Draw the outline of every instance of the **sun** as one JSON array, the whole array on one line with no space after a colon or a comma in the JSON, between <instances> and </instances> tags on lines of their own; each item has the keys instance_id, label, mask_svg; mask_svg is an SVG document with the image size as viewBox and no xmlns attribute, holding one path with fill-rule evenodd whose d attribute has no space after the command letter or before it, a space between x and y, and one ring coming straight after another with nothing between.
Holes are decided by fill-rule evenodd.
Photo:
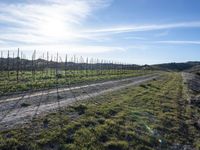
<instances>
[{"instance_id":1,"label":"sun","mask_svg":"<svg viewBox=\"0 0 200 150\"><path fill-rule=\"evenodd\" d=\"M65 34L67 29L67 25L65 23L64 16L63 18L60 14L58 15L55 13L49 13L48 16L44 16L41 22L39 28L41 34L42 32L42 35L50 37L63 37Z\"/></svg>"},{"instance_id":2,"label":"sun","mask_svg":"<svg viewBox=\"0 0 200 150\"><path fill-rule=\"evenodd\" d=\"M45 24L44 22L43 31L44 35L48 36L52 36L57 37L61 36L65 33L66 29L63 21L60 20L55 18L51 18L53 19L49 19Z\"/></svg>"}]
</instances>

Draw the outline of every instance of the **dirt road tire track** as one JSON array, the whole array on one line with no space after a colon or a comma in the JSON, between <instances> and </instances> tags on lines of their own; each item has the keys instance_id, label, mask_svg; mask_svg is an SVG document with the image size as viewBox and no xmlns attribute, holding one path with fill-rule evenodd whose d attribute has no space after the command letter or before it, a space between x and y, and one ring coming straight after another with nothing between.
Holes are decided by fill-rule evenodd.
<instances>
[{"instance_id":1,"label":"dirt road tire track","mask_svg":"<svg viewBox=\"0 0 200 150\"><path fill-rule=\"evenodd\" d=\"M59 95L63 95L61 99L59 99L59 105L61 106L58 106L57 95L57 90L55 89L48 91L36 92L31 95L22 97L24 98L23 102L27 102L31 105L27 107L20 107L20 105L16 105L19 107L13 108L11 107L13 103L16 103L21 97L16 96L8 97L5 99L1 99L0 102L0 113L1 111L0 118L2 118L3 111L8 111L9 109L9 114L5 115L4 116L0 123L0 129L7 129L30 121L33 116L37 113L37 115L44 114L54 111L60 108L57 107L65 107L73 103L77 100L79 101L87 99L101 95L105 93L114 91L122 89L130 86L134 86L154 79L159 77L159 75L157 74L151 74L153 75L149 75L124 79L113 81L109 81L101 83L98 83L87 85L77 87L67 88L60 88L59 91ZM42 99L48 99L48 102L44 101L40 101L42 96ZM72 91L76 93L78 94L74 96L72 92ZM83 88L85 92L80 94L83 90L82 91ZM98 86L98 90L97 92L96 86ZM38 103L40 104L38 107ZM37 112L34 111L37 110Z\"/></svg>"}]
</instances>

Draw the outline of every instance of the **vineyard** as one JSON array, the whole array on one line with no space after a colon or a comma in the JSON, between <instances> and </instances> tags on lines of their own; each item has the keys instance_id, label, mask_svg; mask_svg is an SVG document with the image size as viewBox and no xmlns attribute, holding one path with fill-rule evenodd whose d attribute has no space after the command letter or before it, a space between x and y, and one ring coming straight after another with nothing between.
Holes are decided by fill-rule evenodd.
<instances>
[{"instance_id":1,"label":"vineyard","mask_svg":"<svg viewBox=\"0 0 200 150\"><path fill-rule=\"evenodd\" d=\"M37 58L35 50L31 59L25 59L25 57L18 49L16 57L10 57L10 51L6 52L6 56L1 51L0 69L0 149L5 150L20 149L27 150L32 149L36 150L45 149L59 150L72 149L116 149L123 150L135 148L136 149L192 149L199 148L199 134L195 134L199 131L199 112L198 104L200 79L198 74L184 73L169 71L156 70L147 65L143 66L129 64L91 58L87 58L65 55L65 61L57 54L49 59L49 52ZM192 107L188 105L187 99L193 97L191 101Z\"/></svg>"},{"instance_id":2,"label":"vineyard","mask_svg":"<svg viewBox=\"0 0 200 150\"><path fill-rule=\"evenodd\" d=\"M93 99L97 96L107 92L121 89L128 86L135 85L151 80L157 77L156 72L149 69L146 69L136 65L118 63L111 61L102 60L91 58L86 58L74 56L70 57L67 54L64 62L58 54L49 61L49 52L44 58L44 54L40 57L36 58L36 51L32 54L32 59L24 59L23 53L19 56L20 52L18 49L16 58L14 52L12 59L10 56L10 51L6 52L7 58L4 57L2 52L0 62L1 62L0 87L0 108L1 112L0 117L0 129L6 129L11 128L20 124L24 124L26 122L31 122L41 114L46 114L54 110L59 111L70 104L77 102L81 100Z\"/></svg>"},{"instance_id":3,"label":"vineyard","mask_svg":"<svg viewBox=\"0 0 200 150\"><path fill-rule=\"evenodd\" d=\"M15 92L21 92L25 91L52 88L57 86L61 87L61 86L82 84L92 82L110 80L115 79L126 78L130 77L143 75L152 72L149 70L145 70L140 68L136 65L125 64L121 63L115 63L112 61L101 60L92 58L86 58L74 56L70 57L66 55L64 62L61 57L57 54L56 57L52 56L50 60L48 51L45 58L44 54L40 57L36 58L36 52L35 50L32 56L32 60L24 59L25 56L18 50L16 58L14 52L11 59L9 50L7 53L7 58L3 58L3 52L1 52L0 67L0 95L6 95Z\"/></svg>"},{"instance_id":4,"label":"vineyard","mask_svg":"<svg viewBox=\"0 0 200 150\"><path fill-rule=\"evenodd\" d=\"M193 1L181 0L91 0L0 0L0 150L200 150L200 39L200 0Z\"/></svg>"}]
</instances>

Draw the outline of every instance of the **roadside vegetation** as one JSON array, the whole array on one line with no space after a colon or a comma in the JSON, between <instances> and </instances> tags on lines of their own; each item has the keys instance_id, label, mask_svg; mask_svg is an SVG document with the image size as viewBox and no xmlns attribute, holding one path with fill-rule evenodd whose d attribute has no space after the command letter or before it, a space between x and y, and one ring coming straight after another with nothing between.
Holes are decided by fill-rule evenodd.
<instances>
[{"instance_id":1,"label":"roadside vegetation","mask_svg":"<svg viewBox=\"0 0 200 150\"><path fill-rule=\"evenodd\" d=\"M191 108L188 104L185 91L183 87L182 78L180 73L165 73L160 78L141 85L137 87L131 87L94 98L88 100L83 102L78 102L64 109L61 109L56 112L35 119L29 124L13 129L0 132L0 149L4 150L21 149L60 149L58 150L71 149L79 150L86 149L112 149L116 150L135 149L141 150L150 149L200 149L200 137L199 130L191 123L190 119L194 113L199 113L195 115L200 115L198 108Z\"/></svg>"}]
</instances>

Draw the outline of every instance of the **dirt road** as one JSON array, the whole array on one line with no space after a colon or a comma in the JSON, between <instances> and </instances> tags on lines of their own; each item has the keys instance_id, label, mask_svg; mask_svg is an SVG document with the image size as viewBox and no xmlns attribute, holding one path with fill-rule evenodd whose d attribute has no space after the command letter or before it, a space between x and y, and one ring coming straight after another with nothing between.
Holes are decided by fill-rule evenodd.
<instances>
[{"instance_id":1,"label":"dirt road","mask_svg":"<svg viewBox=\"0 0 200 150\"><path fill-rule=\"evenodd\" d=\"M59 109L57 108L65 107L77 101L83 100L97 96L103 94L107 92L111 92L117 90L130 86L137 85L147 81L153 80L153 79L158 77L160 75L155 74L149 75L118 80L92 84L74 87L63 88L59 88L37 92L31 93L33 92L25 93L22 95L4 97L0 98L0 129L4 129L11 128L17 125L31 121L35 117L41 114L45 114L52 111Z\"/></svg>"}]
</instances>

